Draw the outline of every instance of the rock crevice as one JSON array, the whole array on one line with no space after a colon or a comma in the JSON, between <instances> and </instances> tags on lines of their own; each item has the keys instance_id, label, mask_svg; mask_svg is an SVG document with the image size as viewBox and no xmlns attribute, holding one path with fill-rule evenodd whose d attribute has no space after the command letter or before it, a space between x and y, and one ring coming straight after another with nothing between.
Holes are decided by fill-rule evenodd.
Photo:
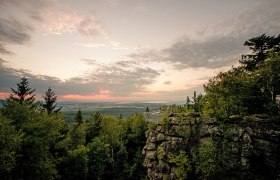
<instances>
[{"instance_id":1,"label":"rock crevice","mask_svg":"<svg viewBox=\"0 0 280 180\"><path fill-rule=\"evenodd\" d=\"M221 122L213 118L196 116L189 114L172 114L172 116L164 120L153 129L146 132L147 141L142 153L145 157L144 165L148 168L148 177L151 179L183 179L189 177L199 179L211 179L211 176L217 176L221 175L222 179L222 173L214 175L220 171L211 171L210 166L218 168L218 163L232 171L237 170L229 176L241 178L256 177L260 179L264 179L279 178L280 172L280 126L279 121L271 121L267 115L255 115L242 117L240 116L232 116L228 119ZM204 167L203 165L207 160L211 160L209 166ZM212 152L211 141L215 145ZM203 160L205 154L206 152L206 159ZM215 159L211 158L214 153ZM221 158L216 158L217 155ZM205 147L207 151L203 149Z\"/></svg>"}]
</instances>

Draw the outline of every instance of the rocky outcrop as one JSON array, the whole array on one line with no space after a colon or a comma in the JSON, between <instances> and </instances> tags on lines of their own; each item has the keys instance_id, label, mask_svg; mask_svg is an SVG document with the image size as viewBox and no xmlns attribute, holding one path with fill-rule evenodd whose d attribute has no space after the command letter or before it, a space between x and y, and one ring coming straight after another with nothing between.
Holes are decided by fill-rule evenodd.
<instances>
[{"instance_id":1,"label":"rocky outcrop","mask_svg":"<svg viewBox=\"0 0 280 180\"><path fill-rule=\"evenodd\" d=\"M149 179L182 179L186 178L199 179L218 179L216 178L224 179L224 175L228 178L250 179L273 179L280 178L280 127L279 120L270 120L267 115L257 115L241 117L242 116L232 116L228 119L221 122L212 118L202 117L195 113L191 114L173 114L161 122L153 129L146 132L147 141L142 153L146 156L144 164L147 167Z\"/></svg>"}]
</instances>

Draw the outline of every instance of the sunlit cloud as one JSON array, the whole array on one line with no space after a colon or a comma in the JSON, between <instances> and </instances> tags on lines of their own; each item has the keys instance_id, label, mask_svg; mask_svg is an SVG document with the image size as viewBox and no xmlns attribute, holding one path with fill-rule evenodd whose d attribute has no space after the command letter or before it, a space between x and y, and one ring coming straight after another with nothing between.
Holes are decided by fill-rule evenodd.
<instances>
[{"instance_id":1,"label":"sunlit cloud","mask_svg":"<svg viewBox=\"0 0 280 180\"><path fill-rule=\"evenodd\" d=\"M103 43L76 43L76 45L86 48L105 48L113 50L133 50L136 48L132 48L123 46L122 45L120 42L114 41L109 41L111 42Z\"/></svg>"},{"instance_id":2,"label":"sunlit cloud","mask_svg":"<svg viewBox=\"0 0 280 180\"><path fill-rule=\"evenodd\" d=\"M90 37L94 37L99 36L107 37L107 34L102 26L102 25L101 21L97 19L98 18L90 14L81 14L77 12L64 8L60 8L59 6L55 6L50 8L45 8L40 11L38 15L40 17L39 20L46 32L50 33L51 34L56 34L60 35L64 33L76 33L76 32L84 36Z\"/></svg>"},{"instance_id":3,"label":"sunlit cloud","mask_svg":"<svg viewBox=\"0 0 280 180\"><path fill-rule=\"evenodd\" d=\"M162 84L167 85L171 85L173 83L170 81L166 81Z\"/></svg>"},{"instance_id":4,"label":"sunlit cloud","mask_svg":"<svg viewBox=\"0 0 280 180\"><path fill-rule=\"evenodd\" d=\"M85 43L87 44L80 43L76 43L76 45L87 48L99 48L106 47L106 44L100 43Z\"/></svg>"},{"instance_id":5,"label":"sunlit cloud","mask_svg":"<svg viewBox=\"0 0 280 180\"><path fill-rule=\"evenodd\" d=\"M107 34L102 25L102 22L95 16L88 12L82 13L74 11L62 5L60 1L27 0L27 2L19 0L14 0L12 1L8 1L0 2L0 7L14 9L14 11L18 11L23 14L22 23L23 25L28 24L32 24L34 28L38 28L40 24L45 31L45 32L50 34L61 35L65 33L78 33L84 36L89 37L103 36L103 37L107 38Z\"/></svg>"},{"instance_id":6,"label":"sunlit cloud","mask_svg":"<svg viewBox=\"0 0 280 180\"><path fill-rule=\"evenodd\" d=\"M4 99L8 98L10 94L6 92L0 92L0 99Z\"/></svg>"}]
</instances>

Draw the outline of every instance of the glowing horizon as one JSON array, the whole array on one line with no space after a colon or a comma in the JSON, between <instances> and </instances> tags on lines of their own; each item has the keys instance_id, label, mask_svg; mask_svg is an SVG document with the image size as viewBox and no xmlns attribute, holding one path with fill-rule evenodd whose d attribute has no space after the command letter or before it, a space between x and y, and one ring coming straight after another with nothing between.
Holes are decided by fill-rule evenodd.
<instances>
[{"instance_id":1,"label":"glowing horizon","mask_svg":"<svg viewBox=\"0 0 280 180\"><path fill-rule=\"evenodd\" d=\"M90 0L77 1L73 0L62 0L58 1L48 0L24 0L0 1L0 99L10 93L10 88L14 88L22 76L26 76L29 80L31 88L36 88L37 94L43 94L50 85L61 100L102 100L106 101L137 100L183 100L195 90L199 92L203 91L202 85L219 72L238 64L241 55L248 50L243 45L244 41L252 37L265 33L272 35L278 34L280 27L279 13L280 1L273 0L224 1L220 0L201 2L193 0L186 0L171 1L167 0L155 1L144 0L131 2L130 0L106 0L102 1Z\"/></svg>"}]
</instances>

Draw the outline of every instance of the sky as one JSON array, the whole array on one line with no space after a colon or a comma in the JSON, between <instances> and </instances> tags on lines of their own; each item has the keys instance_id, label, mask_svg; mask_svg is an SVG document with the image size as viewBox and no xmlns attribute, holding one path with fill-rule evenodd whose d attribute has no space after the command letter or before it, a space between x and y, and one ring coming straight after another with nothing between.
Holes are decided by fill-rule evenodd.
<instances>
[{"instance_id":1,"label":"sky","mask_svg":"<svg viewBox=\"0 0 280 180\"><path fill-rule=\"evenodd\" d=\"M134 0L0 0L0 99L8 97L11 92L10 88L15 88L21 77L27 77L31 87L36 89L36 96L39 100L50 85L60 101L183 101L195 91L203 94L203 86L210 79L222 71L226 71L233 66L238 66L238 62L242 54L248 53L248 48L243 45L246 40L264 33L268 35L278 35L280 31L280 0Z\"/></svg>"}]
</instances>

